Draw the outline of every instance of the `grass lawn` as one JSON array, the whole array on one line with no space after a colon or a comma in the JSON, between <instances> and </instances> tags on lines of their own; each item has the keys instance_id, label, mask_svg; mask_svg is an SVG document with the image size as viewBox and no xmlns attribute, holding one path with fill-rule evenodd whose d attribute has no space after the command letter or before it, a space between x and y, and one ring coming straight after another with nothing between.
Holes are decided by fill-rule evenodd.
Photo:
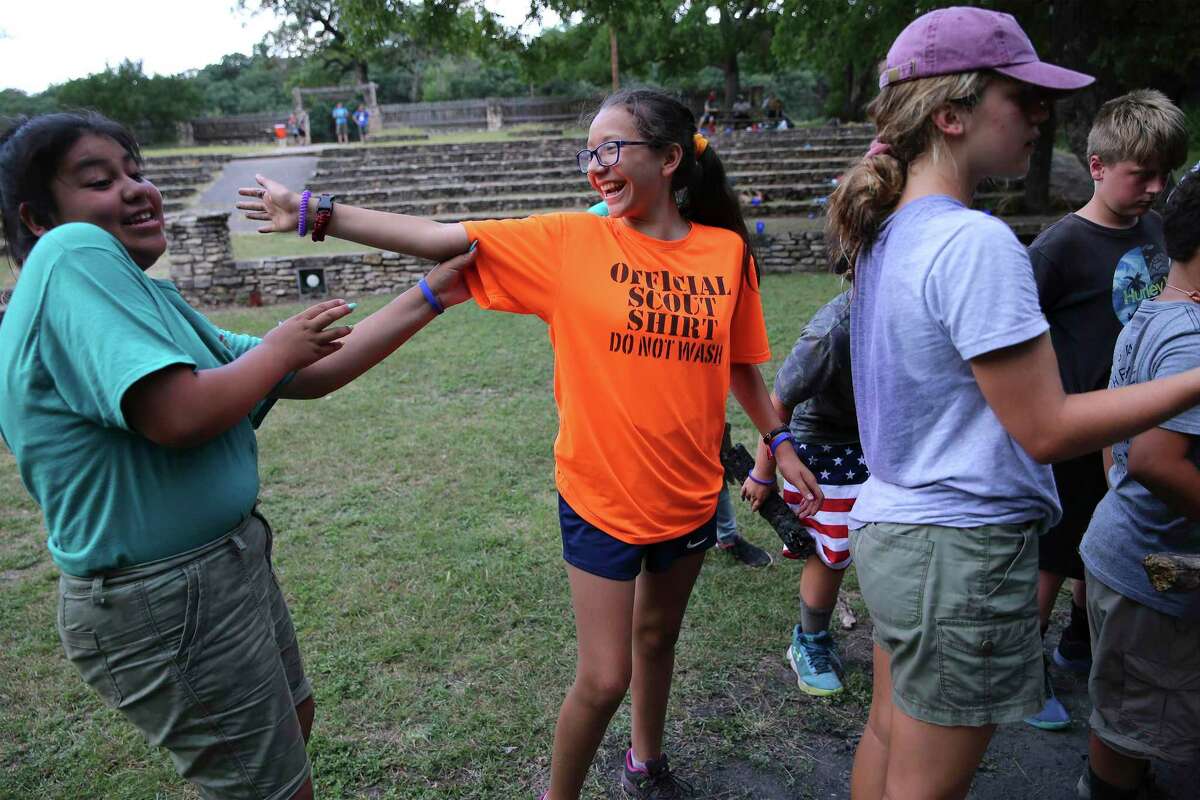
<instances>
[{"instance_id":1,"label":"grass lawn","mask_svg":"<svg viewBox=\"0 0 1200 800\"><path fill-rule=\"evenodd\" d=\"M313 243L306 238L301 238L292 233L278 233L270 234L247 233L243 234L230 234L232 253L235 260L250 260L271 257L327 255L337 253L375 252L375 248L331 237L323 243L320 249L314 248Z\"/></svg>"},{"instance_id":2,"label":"grass lawn","mask_svg":"<svg viewBox=\"0 0 1200 800\"><path fill-rule=\"evenodd\" d=\"M483 312L468 304L437 321L379 367L324 401L280 403L260 432L263 509L277 531L275 563L293 611L318 706L311 748L318 798L531 798L546 785L554 719L575 667L574 634L559 540L551 453L556 424L551 392L552 364L545 328L536 318ZM802 796L802 779L818 767L814 754L823 734L853 734L863 723L869 679L862 666L868 647L860 624L851 652L848 692L832 702L802 698L782 657L797 613L798 565L789 561L755 572L711 553L692 600L679 651L666 743L672 757L706 793L717 768L768 771ZM0 449L0 764L0 797L195 798L163 753L145 744L129 724L104 706L65 661L54 629L56 570L48 558L38 510L25 493L8 450ZM839 287L830 276L767 276L762 283L775 362L763 369L771 377L808 316ZM605 740L584 796L617 796L613 776L629 737L626 703ZM216 310L211 318L229 329L263 332L295 307ZM740 521L751 539L777 552L777 538L738 502ZM730 410L737 440L752 442L750 425L739 408ZM366 297L359 314L377 309L387 298ZM752 797L735 788L720 797Z\"/></svg>"}]
</instances>

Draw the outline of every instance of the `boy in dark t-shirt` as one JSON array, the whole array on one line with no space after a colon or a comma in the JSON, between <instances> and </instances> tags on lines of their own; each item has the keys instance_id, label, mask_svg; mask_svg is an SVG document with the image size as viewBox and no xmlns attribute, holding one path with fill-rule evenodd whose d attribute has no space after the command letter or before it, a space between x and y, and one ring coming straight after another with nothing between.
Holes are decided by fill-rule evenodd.
<instances>
[{"instance_id":1,"label":"boy in dark t-shirt","mask_svg":"<svg viewBox=\"0 0 1200 800\"><path fill-rule=\"evenodd\" d=\"M1149 208L1166 183L1168 173L1183 163L1189 146L1184 115L1161 92L1140 89L1102 105L1088 137L1088 166L1095 185L1093 197L1085 206L1048 227L1028 249L1065 390L1072 394L1107 388L1116 339L1143 300L1162 293L1170 265L1163 240L1162 219ZM1062 520L1040 539L1038 596L1041 627L1045 633L1058 591L1066 577L1073 578L1071 619L1052 655L1059 667L1086 673L1091 663L1083 567L1078 551L1079 541L1107 487L1100 452L1053 465L1063 511ZM1070 723L1066 710L1054 695L1046 678L1050 698L1042 712L1026 721L1042 729L1061 729Z\"/></svg>"}]
</instances>

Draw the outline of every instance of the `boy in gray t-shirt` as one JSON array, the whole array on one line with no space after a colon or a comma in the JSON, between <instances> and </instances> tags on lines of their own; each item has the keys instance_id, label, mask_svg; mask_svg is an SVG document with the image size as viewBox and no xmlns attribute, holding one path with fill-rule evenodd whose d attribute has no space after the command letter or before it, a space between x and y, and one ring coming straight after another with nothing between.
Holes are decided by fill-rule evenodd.
<instances>
[{"instance_id":1,"label":"boy in gray t-shirt","mask_svg":"<svg viewBox=\"0 0 1200 800\"><path fill-rule=\"evenodd\" d=\"M1080 548L1086 571L1088 616L1091 629L1093 662L1088 684L1092 703L1089 777L1092 797L1133 797L1143 781L1150 758L1185 764L1200 756L1200 592L1165 594L1153 589L1141 564L1147 554L1166 551L1200 555L1200 407L1193 407L1153 429L1112 446L1108 476L1110 489L1097 507ZM1164 220L1164 236L1171 263L1162 293L1141 304L1117 340L1109 387L1122 387L1174 375L1200 364L1200 174L1194 169L1178 186L1168 202Z\"/></svg>"}]
</instances>

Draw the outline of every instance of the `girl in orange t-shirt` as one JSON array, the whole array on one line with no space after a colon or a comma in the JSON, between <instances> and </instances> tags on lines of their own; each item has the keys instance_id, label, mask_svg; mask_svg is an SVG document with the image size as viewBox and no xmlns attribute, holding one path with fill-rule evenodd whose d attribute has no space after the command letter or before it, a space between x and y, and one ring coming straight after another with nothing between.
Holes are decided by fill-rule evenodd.
<instances>
[{"instance_id":1,"label":"girl in orange t-shirt","mask_svg":"<svg viewBox=\"0 0 1200 800\"><path fill-rule=\"evenodd\" d=\"M805 515L815 512L822 498L816 482L792 449L789 432L778 424L757 365L769 358L757 278L744 221L718 156L697 133L692 111L665 94L633 89L605 100L591 124L587 147L576 155L580 167L610 208L608 219L580 212L452 224L356 208L321 202L320 226L332 236L436 260L478 245L477 260L467 284L480 307L535 314L548 323L554 348L555 396L561 424L555 450L563 549L576 617L578 658L576 678L562 705L555 734L550 788L542 798L576 798L611 717L632 687L632 742L620 780L633 797L677 796L687 785L672 775L661 747L677 637L706 550L715 543L714 516L723 472L718 458L728 392L734 395L769 442L784 476L807 494ZM260 188L242 190L247 217L264 221L261 231L306 230L300 195L259 176ZM429 289L425 296L436 311L440 299Z\"/></svg>"}]
</instances>

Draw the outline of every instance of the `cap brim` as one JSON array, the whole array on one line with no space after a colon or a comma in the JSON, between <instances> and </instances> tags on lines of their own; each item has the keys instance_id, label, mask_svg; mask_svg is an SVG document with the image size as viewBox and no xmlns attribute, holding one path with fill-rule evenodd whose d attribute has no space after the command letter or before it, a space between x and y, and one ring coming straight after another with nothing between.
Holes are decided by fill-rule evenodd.
<instances>
[{"instance_id":1,"label":"cap brim","mask_svg":"<svg viewBox=\"0 0 1200 800\"><path fill-rule=\"evenodd\" d=\"M1069 91L1080 89L1092 84L1095 80L1093 76L1039 61L991 68L996 72L1029 84L1052 90Z\"/></svg>"}]
</instances>

